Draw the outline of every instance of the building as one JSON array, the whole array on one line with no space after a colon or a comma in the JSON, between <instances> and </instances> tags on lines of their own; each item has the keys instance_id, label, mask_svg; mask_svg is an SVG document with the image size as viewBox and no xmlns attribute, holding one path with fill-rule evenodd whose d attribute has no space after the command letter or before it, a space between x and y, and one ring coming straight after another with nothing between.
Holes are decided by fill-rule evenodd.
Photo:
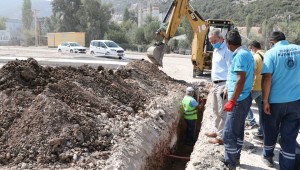
<instances>
[{"instance_id":1,"label":"building","mask_svg":"<svg viewBox=\"0 0 300 170\"><path fill-rule=\"evenodd\" d=\"M163 14L161 13L160 12L159 7L150 3L147 3L146 7L144 4L140 3L138 5L138 27L141 27L146 24L145 23L146 20L149 16L161 22L162 22L163 18Z\"/></svg>"},{"instance_id":2,"label":"building","mask_svg":"<svg viewBox=\"0 0 300 170\"><path fill-rule=\"evenodd\" d=\"M21 35L21 31L22 25L21 20L15 19L7 19L6 22L6 29L4 30L0 30L0 45L19 45L20 43Z\"/></svg>"}]
</instances>

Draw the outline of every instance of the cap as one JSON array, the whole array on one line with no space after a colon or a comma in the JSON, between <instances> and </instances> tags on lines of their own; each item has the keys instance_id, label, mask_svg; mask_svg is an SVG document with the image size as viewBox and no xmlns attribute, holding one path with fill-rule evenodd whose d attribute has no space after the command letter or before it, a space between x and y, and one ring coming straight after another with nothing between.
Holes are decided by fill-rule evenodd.
<instances>
[{"instance_id":1,"label":"cap","mask_svg":"<svg viewBox=\"0 0 300 170\"><path fill-rule=\"evenodd\" d=\"M191 87L187 87L186 90L186 92L194 92L194 89Z\"/></svg>"}]
</instances>

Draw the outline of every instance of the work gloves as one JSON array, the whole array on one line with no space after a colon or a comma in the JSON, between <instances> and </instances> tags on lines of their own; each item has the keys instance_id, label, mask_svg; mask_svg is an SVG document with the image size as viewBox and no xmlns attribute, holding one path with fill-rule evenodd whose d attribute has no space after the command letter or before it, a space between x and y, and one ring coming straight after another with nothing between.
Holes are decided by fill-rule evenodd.
<instances>
[{"instance_id":1,"label":"work gloves","mask_svg":"<svg viewBox=\"0 0 300 170\"><path fill-rule=\"evenodd\" d=\"M229 100L224 106L224 111L229 112L230 112L235 104L235 101L231 100Z\"/></svg>"}]
</instances>

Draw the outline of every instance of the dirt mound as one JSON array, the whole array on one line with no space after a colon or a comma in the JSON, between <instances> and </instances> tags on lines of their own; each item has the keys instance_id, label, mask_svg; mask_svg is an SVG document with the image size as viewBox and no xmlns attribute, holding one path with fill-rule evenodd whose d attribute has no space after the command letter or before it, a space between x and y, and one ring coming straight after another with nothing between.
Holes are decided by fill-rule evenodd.
<instances>
[{"instance_id":1,"label":"dirt mound","mask_svg":"<svg viewBox=\"0 0 300 170\"><path fill-rule=\"evenodd\" d=\"M131 63L125 67L115 70L106 70L100 66L96 69L85 65L78 68L68 67L41 67L37 61L31 58L27 60L15 60L3 66L0 72L0 165L15 166L20 169L50 167L61 168L68 167L72 164L84 168L99 168L103 167L110 154L111 150L117 142L128 137L131 125L135 123L127 118L138 114L141 118L149 116L143 112L154 97L167 95L170 88L175 88L171 85L178 83L147 61L139 61Z\"/></svg>"}]
</instances>

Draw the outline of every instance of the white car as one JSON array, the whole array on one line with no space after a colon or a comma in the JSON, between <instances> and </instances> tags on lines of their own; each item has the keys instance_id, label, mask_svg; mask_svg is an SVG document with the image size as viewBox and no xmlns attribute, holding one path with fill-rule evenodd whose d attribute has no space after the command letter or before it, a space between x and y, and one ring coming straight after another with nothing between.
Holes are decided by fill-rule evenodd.
<instances>
[{"instance_id":1,"label":"white car","mask_svg":"<svg viewBox=\"0 0 300 170\"><path fill-rule=\"evenodd\" d=\"M75 42L64 42L60 44L57 49L58 52L62 52L75 53L86 53L87 49L87 48L80 45L79 43Z\"/></svg>"},{"instance_id":2,"label":"white car","mask_svg":"<svg viewBox=\"0 0 300 170\"><path fill-rule=\"evenodd\" d=\"M120 46L113 41L109 40L92 40L90 44L90 54L94 54L108 56L116 57L120 59L123 57L124 57L124 49L120 47Z\"/></svg>"}]
</instances>

